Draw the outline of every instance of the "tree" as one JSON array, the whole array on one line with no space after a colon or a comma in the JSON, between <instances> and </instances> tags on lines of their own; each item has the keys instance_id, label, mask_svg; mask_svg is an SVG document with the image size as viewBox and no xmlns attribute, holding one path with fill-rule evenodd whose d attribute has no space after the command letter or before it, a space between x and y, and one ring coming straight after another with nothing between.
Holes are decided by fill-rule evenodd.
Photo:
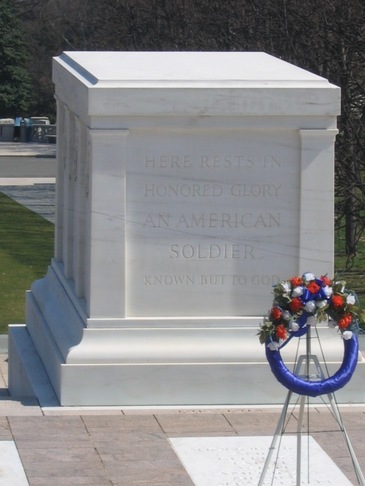
<instances>
[{"instance_id":1,"label":"tree","mask_svg":"<svg viewBox=\"0 0 365 486\"><path fill-rule=\"evenodd\" d=\"M0 116L5 117L13 117L17 115L28 115L31 104L31 86L30 77L27 68L28 57L27 48L22 31L22 26L18 19L16 6L12 0L2 0L0 4L0 106Z\"/></svg>"}]
</instances>

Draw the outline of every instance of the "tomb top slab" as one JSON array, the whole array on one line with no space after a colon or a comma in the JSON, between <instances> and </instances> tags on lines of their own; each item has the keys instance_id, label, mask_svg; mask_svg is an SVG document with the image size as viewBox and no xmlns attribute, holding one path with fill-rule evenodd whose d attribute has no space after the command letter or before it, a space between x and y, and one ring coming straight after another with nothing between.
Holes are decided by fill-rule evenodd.
<instances>
[{"instance_id":1,"label":"tomb top slab","mask_svg":"<svg viewBox=\"0 0 365 486\"><path fill-rule=\"evenodd\" d=\"M285 86L295 84L299 86L315 86L328 85L328 81L321 77L264 53L256 52L112 52L105 52L102 56L96 56L94 52L67 52L60 56L62 60L81 75L86 81L92 84L100 83L104 85L115 82L115 86L133 86L141 84L165 86L191 83L198 86L200 82L209 83L219 86L224 86L232 84L239 87L250 85L257 85L280 84Z\"/></svg>"},{"instance_id":2,"label":"tomb top slab","mask_svg":"<svg viewBox=\"0 0 365 486\"><path fill-rule=\"evenodd\" d=\"M339 88L329 83L326 79L267 54L259 52L103 52L103 57L94 52L65 52L54 60L54 81L56 85L56 94L63 98L70 97L70 103L75 107L76 98L72 97L72 92L77 92L80 99L84 95L89 101L89 116L115 115L157 115L164 114L187 115L294 115L338 115L340 110L339 99ZM229 97L222 98L222 90L232 90ZM70 90L71 81L75 91Z\"/></svg>"}]
</instances>

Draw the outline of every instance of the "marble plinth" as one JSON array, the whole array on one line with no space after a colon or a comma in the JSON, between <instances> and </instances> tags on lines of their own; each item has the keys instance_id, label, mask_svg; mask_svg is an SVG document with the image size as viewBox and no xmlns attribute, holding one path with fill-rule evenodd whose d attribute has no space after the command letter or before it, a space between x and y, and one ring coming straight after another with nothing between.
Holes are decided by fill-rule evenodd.
<instances>
[{"instance_id":1,"label":"marble plinth","mask_svg":"<svg viewBox=\"0 0 365 486\"><path fill-rule=\"evenodd\" d=\"M55 256L44 279L34 283L28 295L26 328L10 334L15 363L21 364L17 343L21 334L32 343L62 405L152 405L273 403L278 400L271 384L272 379L256 336L259 323L272 303L271 286L289 276L309 271L319 274L333 273L333 176L334 143L341 90L322 78L263 53L67 52L54 59L54 78L58 111L57 175ZM10 385L20 393L21 389L19 371L11 375Z\"/></svg>"}]
</instances>

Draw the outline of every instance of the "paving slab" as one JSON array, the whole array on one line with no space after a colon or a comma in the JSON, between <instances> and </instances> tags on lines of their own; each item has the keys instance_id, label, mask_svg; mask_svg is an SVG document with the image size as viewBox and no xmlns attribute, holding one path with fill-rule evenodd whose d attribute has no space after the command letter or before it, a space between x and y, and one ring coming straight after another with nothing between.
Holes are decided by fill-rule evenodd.
<instances>
[{"instance_id":1,"label":"paving slab","mask_svg":"<svg viewBox=\"0 0 365 486\"><path fill-rule=\"evenodd\" d=\"M0 442L10 441L19 453L20 464L30 486L71 486L75 485L100 486L199 486L173 444L173 440L227 440L223 448L230 449L230 439L245 438L251 443L263 437L272 437L281 413L281 406L233 407L130 407L41 407L36 400L27 398L15 399L9 395L7 387L7 356L3 353L0 357L0 373L3 377L0 386ZM326 403L310 405L303 422L302 433L317 445L342 472L351 484L358 484L342 434ZM340 407L341 415L361 468L365 471L365 449L362 444L365 433L365 403ZM293 405L289 410L284 437L295 437L298 421L298 409ZM231 479L238 473L230 471L231 477L222 485L233 486L238 483ZM264 457L268 452L268 447L264 446L260 453ZM257 486L257 483L246 482L244 486ZM317 481L308 484L322 484ZM291 472L294 466L288 465ZM342 483L331 483L337 486Z\"/></svg>"},{"instance_id":2,"label":"paving slab","mask_svg":"<svg viewBox=\"0 0 365 486\"><path fill-rule=\"evenodd\" d=\"M13 441L0 441L0 455L1 459L0 464L0 484L3 486L28 486L28 481L17 450L15 445Z\"/></svg>"},{"instance_id":3,"label":"paving slab","mask_svg":"<svg viewBox=\"0 0 365 486\"><path fill-rule=\"evenodd\" d=\"M249 485L258 485L272 439L271 437L219 437L205 438L183 438L169 439L196 486ZM279 455L274 455L267 471L263 477L263 486L273 485L272 479L276 478L278 484L288 486L295 484L305 484L347 486L351 486L351 482L312 437L307 440L302 441L302 463L301 476L297 479L296 462L296 436L285 436L277 448ZM312 451L309 457L308 451Z\"/></svg>"}]
</instances>

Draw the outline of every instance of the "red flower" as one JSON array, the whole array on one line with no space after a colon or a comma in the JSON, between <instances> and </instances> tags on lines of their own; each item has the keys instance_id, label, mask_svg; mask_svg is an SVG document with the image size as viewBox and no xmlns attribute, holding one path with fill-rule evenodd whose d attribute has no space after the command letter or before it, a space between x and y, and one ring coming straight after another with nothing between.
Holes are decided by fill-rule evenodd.
<instances>
[{"instance_id":1,"label":"red flower","mask_svg":"<svg viewBox=\"0 0 365 486\"><path fill-rule=\"evenodd\" d=\"M333 308L336 309L337 309L343 306L344 304L344 300L342 296L338 295L333 295L331 300Z\"/></svg>"},{"instance_id":2,"label":"red flower","mask_svg":"<svg viewBox=\"0 0 365 486\"><path fill-rule=\"evenodd\" d=\"M307 286L307 288L311 294L315 294L316 293L320 290L320 286L314 281L311 281Z\"/></svg>"},{"instance_id":3,"label":"red flower","mask_svg":"<svg viewBox=\"0 0 365 486\"><path fill-rule=\"evenodd\" d=\"M301 277L297 276L298 277L294 277L290 279L291 284L295 287L302 285L303 281Z\"/></svg>"},{"instance_id":4,"label":"red flower","mask_svg":"<svg viewBox=\"0 0 365 486\"><path fill-rule=\"evenodd\" d=\"M325 275L323 276L320 277L320 278L325 286L330 286L331 284L331 280Z\"/></svg>"},{"instance_id":5,"label":"red flower","mask_svg":"<svg viewBox=\"0 0 365 486\"><path fill-rule=\"evenodd\" d=\"M301 300L297 297L295 298L293 298L289 304L289 307L292 312L297 312L301 309L302 305L302 304Z\"/></svg>"},{"instance_id":6,"label":"red flower","mask_svg":"<svg viewBox=\"0 0 365 486\"><path fill-rule=\"evenodd\" d=\"M287 331L283 324L281 324L276 327L276 329L275 334L278 339L286 339L287 335Z\"/></svg>"},{"instance_id":7,"label":"red flower","mask_svg":"<svg viewBox=\"0 0 365 486\"><path fill-rule=\"evenodd\" d=\"M277 307L273 307L271 311L271 315L274 320L276 320L280 319L281 315L282 315L282 311Z\"/></svg>"},{"instance_id":8,"label":"red flower","mask_svg":"<svg viewBox=\"0 0 365 486\"><path fill-rule=\"evenodd\" d=\"M340 329L345 329L351 324L352 318L351 314L347 314L338 320L338 325Z\"/></svg>"}]
</instances>

